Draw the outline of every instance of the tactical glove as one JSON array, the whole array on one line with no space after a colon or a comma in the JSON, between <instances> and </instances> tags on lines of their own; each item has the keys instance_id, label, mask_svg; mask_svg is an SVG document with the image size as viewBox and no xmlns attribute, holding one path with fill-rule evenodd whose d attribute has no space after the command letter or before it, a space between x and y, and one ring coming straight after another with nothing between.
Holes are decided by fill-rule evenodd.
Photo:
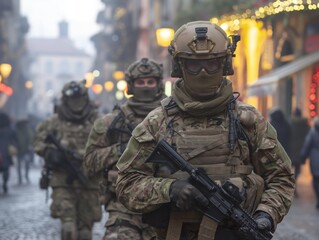
<instances>
[{"instance_id":1,"label":"tactical glove","mask_svg":"<svg viewBox=\"0 0 319 240\"><path fill-rule=\"evenodd\" d=\"M203 207L207 206L209 202L208 201L206 197L198 190L186 180L177 180L171 184L170 191L170 195L171 201L175 204L177 208L184 211L189 210L196 205Z\"/></svg>"},{"instance_id":2,"label":"tactical glove","mask_svg":"<svg viewBox=\"0 0 319 240\"><path fill-rule=\"evenodd\" d=\"M273 229L273 224L271 216L267 213L262 211L257 211L253 216L253 217L257 224L257 227L262 231L269 231ZM247 227L241 227L240 230L239 235L239 239L252 240L259 239L256 233L252 232L250 228L249 230Z\"/></svg>"},{"instance_id":3,"label":"tactical glove","mask_svg":"<svg viewBox=\"0 0 319 240\"><path fill-rule=\"evenodd\" d=\"M59 150L51 148L48 148L45 152L44 157L46 161L48 169L54 169L60 167L62 164L63 155Z\"/></svg>"},{"instance_id":4,"label":"tactical glove","mask_svg":"<svg viewBox=\"0 0 319 240\"><path fill-rule=\"evenodd\" d=\"M273 221L271 217L268 213L261 211L257 211L253 216L254 220L256 221L257 225L260 230L269 231L273 229Z\"/></svg>"}]
</instances>

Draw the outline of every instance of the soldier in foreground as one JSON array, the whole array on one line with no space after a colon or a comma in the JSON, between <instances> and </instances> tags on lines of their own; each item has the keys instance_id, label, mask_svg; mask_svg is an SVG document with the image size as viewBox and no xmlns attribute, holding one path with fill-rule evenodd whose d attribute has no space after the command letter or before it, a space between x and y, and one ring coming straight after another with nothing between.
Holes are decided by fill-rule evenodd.
<instances>
[{"instance_id":1,"label":"soldier in foreground","mask_svg":"<svg viewBox=\"0 0 319 240\"><path fill-rule=\"evenodd\" d=\"M98 188L86 180L81 170L81 166L84 153L85 144L93 123L98 116L96 108L90 101L87 88L84 86L84 82L71 81L63 87L62 94L61 103L58 108L57 113L47 120L39 124L33 144L35 152L44 158L46 171L50 172L50 185L53 191L52 196L51 217L61 219L61 240L88 240L92 239L92 229L94 222L100 220L102 211L99 202L97 201L98 193Z\"/></svg>"},{"instance_id":2,"label":"soldier in foreground","mask_svg":"<svg viewBox=\"0 0 319 240\"><path fill-rule=\"evenodd\" d=\"M239 36L227 37L225 32L218 26L207 21L198 21L186 24L177 30L169 48L173 61L172 77L179 77L173 87L172 96L163 100L160 107L151 112L135 129L125 151L117 163L119 169L116 190L119 200L130 210L142 213L144 221L154 226L160 239L270 239L278 224L288 212L294 193L294 178L289 158L277 139L275 130L254 107L237 100L239 93L233 93L232 84L225 76L233 74L232 61Z\"/></svg>"},{"instance_id":3,"label":"soldier in foreground","mask_svg":"<svg viewBox=\"0 0 319 240\"><path fill-rule=\"evenodd\" d=\"M134 95L121 106L116 106L112 112L95 121L93 129L91 131L86 147L85 164L85 168L89 177L95 180L97 185L101 185L101 193L106 211L110 214L105 226L106 230L104 240L122 240L126 239L139 240L153 239L155 236L153 229L141 222L141 215L128 210L116 199L115 186L117 175L116 163L125 149L133 130L146 116L150 111L161 105L160 102L163 98L163 85L162 81L163 69L162 64L159 64L154 61L147 58L144 58L131 64L127 70L125 76L128 86L128 94Z\"/></svg>"}]
</instances>

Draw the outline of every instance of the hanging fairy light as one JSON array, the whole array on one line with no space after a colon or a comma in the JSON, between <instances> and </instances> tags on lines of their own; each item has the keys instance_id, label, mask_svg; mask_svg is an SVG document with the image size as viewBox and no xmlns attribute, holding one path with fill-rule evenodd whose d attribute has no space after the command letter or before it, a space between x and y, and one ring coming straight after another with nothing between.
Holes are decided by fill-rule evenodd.
<instances>
[{"instance_id":1,"label":"hanging fairy light","mask_svg":"<svg viewBox=\"0 0 319 240\"><path fill-rule=\"evenodd\" d=\"M227 24L229 32L235 32L240 29L241 21L247 19L256 20L260 20L272 15L288 12L305 11L319 11L319 3L315 3L318 1L309 0L305 1L301 0L284 0L286 1L279 0L275 0L277 1L272 1L265 5L258 8L254 10L248 9L244 10L244 12L233 14L228 15L224 15L219 19L214 17L210 19L211 22L216 23L223 24Z\"/></svg>"},{"instance_id":2,"label":"hanging fairy light","mask_svg":"<svg viewBox=\"0 0 319 240\"><path fill-rule=\"evenodd\" d=\"M317 93L319 89L318 87L319 81L319 66L317 67L316 67L313 75L312 76L310 87L309 96L308 95L309 103L308 107L311 118L318 116L318 98Z\"/></svg>"}]
</instances>

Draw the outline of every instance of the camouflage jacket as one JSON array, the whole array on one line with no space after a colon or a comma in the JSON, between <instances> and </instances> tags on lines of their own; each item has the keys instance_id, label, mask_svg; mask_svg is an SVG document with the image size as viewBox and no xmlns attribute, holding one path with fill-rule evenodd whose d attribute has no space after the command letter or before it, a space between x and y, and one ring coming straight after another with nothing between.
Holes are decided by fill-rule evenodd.
<instances>
[{"instance_id":1,"label":"camouflage jacket","mask_svg":"<svg viewBox=\"0 0 319 240\"><path fill-rule=\"evenodd\" d=\"M165 108L161 107L152 111L135 129L126 149L117 164L119 170L116 191L120 201L130 210L143 213L154 211L159 208L162 204L170 202L169 190L171 185L177 177L160 177L156 172L157 167L152 163L145 163L146 159L154 149L159 139L164 139L171 143L176 144L178 152L184 156L190 156L188 161L194 165L198 165L199 160L203 162L208 168L211 160L211 165L221 166L228 168L228 161L233 159L223 155L230 155L224 146L228 145L228 134L227 113L222 113L217 116L211 116L199 118L194 117L178 109L176 115L167 121L167 113ZM289 210L294 195L294 178L291 168L291 161L277 139L276 132L269 122L252 106L236 101L236 113L248 136L251 145L250 153L247 153L247 143L241 140L237 141L237 152L240 162L234 163L248 168L251 166L253 170L252 174L258 175L264 185L260 199L257 203L254 211L262 210L270 214L275 225L282 220ZM193 157L192 146L201 144L202 138L209 142L221 142L221 145L206 152L202 152ZM253 203L246 202L247 207ZM188 148L184 145L189 141ZM173 140L176 135L178 140ZM223 159L227 160L226 165Z\"/></svg>"},{"instance_id":2,"label":"camouflage jacket","mask_svg":"<svg viewBox=\"0 0 319 240\"><path fill-rule=\"evenodd\" d=\"M41 123L37 127L36 134L33 143L33 147L36 153L44 158L46 148L55 148L55 146L49 143L46 143L45 140L49 133L54 133L61 144L65 148L74 152L79 156L82 157L84 156L85 144L90 131L92 127L94 121L97 117L97 114L93 114L91 118L81 123L75 123L63 120L58 117L58 115L54 115L50 118ZM70 185L66 183L66 179L69 173L63 168L52 169L52 175L50 181L50 185L53 187L82 187L82 185L76 180ZM97 187L89 181L89 187L97 190ZM81 166L82 162L78 164Z\"/></svg>"},{"instance_id":3,"label":"camouflage jacket","mask_svg":"<svg viewBox=\"0 0 319 240\"><path fill-rule=\"evenodd\" d=\"M121 106L116 108L110 113L96 120L90 133L86 147L84 166L85 171L88 177L94 180L96 185L100 186L101 193L107 199L104 199L107 211L112 213L106 225L111 225L119 218L127 220L137 226L141 226L140 218L133 215L140 215L130 211L118 201L115 195L115 185L117 177L117 171L116 164L119 158L124 151L134 128L143 120L145 116L137 116L126 102Z\"/></svg>"}]
</instances>

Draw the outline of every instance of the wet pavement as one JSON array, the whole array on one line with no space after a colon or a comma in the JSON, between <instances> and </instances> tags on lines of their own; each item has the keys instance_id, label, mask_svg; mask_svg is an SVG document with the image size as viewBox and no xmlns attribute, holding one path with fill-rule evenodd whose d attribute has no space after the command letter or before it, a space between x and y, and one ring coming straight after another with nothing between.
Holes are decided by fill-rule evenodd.
<instances>
[{"instance_id":1,"label":"wet pavement","mask_svg":"<svg viewBox=\"0 0 319 240\"><path fill-rule=\"evenodd\" d=\"M18 185L18 179L15 173L16 169L11 167L11 175L9 185L9 190L8 194L4 195L1 188L0 193L0 240L60 240L60 220L51 218L49 208L51 203L50 199L46 204L46 191L38 189L38 181L40 177L40 166L34 167L30 170L30 183L25 183L21 185ZM103 223L105 222L107 216L105 215L100 223L95 223L93 230L93 240L101 240L104 233ZM1 185L2 187L2 175L1 177Z\"/></svg>"},{"instance_id":2,"label":"wet pavement","mask_svg":"<svg viewBox=\"0 0 319 240\"><path fill-rule=\"evenodd\" d=\"M50 200L46 203L45 200L45 191L38 189L38 182L40 175L40 166L31 167L31 182L21 185L17 185L18 181L15 172L16 168L11 168L12 173L9 185L9 192L6 196L0 190L0 240L60 240L60 224L59 220L51 218L49 210ZM311 186L311 178L309 174L308 166L304 166L302 170L302 174L297 184L298 188L299 197L295 198L292 206L288 214L278 226L277 230L273 238L275 240L315 240L319 239L319 210L315 209L315 198ZM94 225L93 234L93 240L101 240L104 232L103 224L108 216L105 214L102 221ZM2 184L2 177L0 181Z\"/></svg>"}]
</instances>

